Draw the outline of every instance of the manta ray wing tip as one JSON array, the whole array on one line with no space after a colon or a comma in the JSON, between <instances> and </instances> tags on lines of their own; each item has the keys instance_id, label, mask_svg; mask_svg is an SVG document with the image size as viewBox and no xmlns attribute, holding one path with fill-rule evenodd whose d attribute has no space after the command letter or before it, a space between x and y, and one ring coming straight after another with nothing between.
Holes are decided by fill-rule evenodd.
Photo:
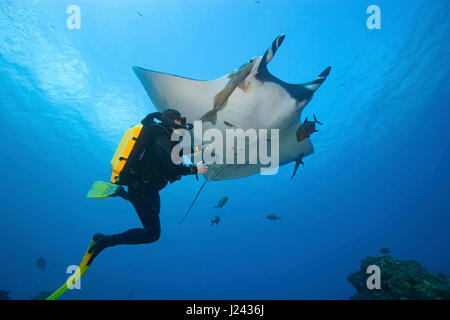
<instances>
[{"instance_id":1,"label":"manta ray wing tip","mask_svg":"<svg viewBox=\"0 0 450 320\"><path fill-rule=\"evenodd\" d=\"M132 69L136 75L139 75L144 69L138 66L132 66Z\"/></svg>"},{"instance_id":2,"label":"manta ray wing tip","mask_svg":"<svg viewBox=\"0 0 450 320\"><path fill-rule=\"evenodd\" d=\"M319 76L320 77L327 77L329 74L331 70L331 66L329 66L323 71L322 72Z\"/></svg>"}]
</instances>

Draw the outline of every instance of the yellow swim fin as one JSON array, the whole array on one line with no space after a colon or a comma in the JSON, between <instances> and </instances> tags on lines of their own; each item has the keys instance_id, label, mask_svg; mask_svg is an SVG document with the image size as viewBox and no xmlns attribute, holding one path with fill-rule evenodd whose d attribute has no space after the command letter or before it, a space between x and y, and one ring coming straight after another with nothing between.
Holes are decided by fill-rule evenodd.
<instances>
[{"instance_id":1,"label":"yellow swim fin","mask_svg":"<svg viewBox=\"0 0 450 320\"><path fill-rule=\"evenodd\" d=\"M79 267L78 271L68 278L68 279L62 286L46 299L47 300L54 300L58 299L61 295L67 291L69 287L75 284L77 280L79 280L87 271L89 269L90 265L87 264L93 253L89 253L89 249L90 249L94 242L95 241L91 241L91 242L79 266Z\"/></svg>"},{"instance_id":2,"label":"yellow swim fin","mask_svg":"<svg viewBox=\"0 0 450 320\"><path fill-rule=\"evenodd\" d=\"M109 197L115 193L120 186L118 185L113 184L101 181L96 181L92 186L88 192L87 195L88 198L105 198Z\"/></svg>"}]
</instances>

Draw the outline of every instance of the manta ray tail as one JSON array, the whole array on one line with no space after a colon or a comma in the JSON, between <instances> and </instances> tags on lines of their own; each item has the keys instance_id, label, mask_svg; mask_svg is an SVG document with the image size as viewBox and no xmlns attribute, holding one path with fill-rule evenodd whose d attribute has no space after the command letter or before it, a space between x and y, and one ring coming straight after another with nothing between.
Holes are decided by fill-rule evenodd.
<instances>
[{"instance_id":1,"label":"manta ray tail","mask_svg":"<svg viewBox=\"0 0 450 320\"><path fill-rule=\"evenodd\" d=\"M215 109L214 109L204 114L200 119L200 120L205 121L209 121L214 125L216 124L217 120L217 113Z\"/></svg>"},{"instance_id":2,"label":"manta ray tail","mask_svg":"<svg viewBox=\"0 0 450 320\"><path fill-rule=\"evenodd\" d=\"M195 197L193 201L187 211L183 218L180 220L179 224L181 224L187 216L194 205L202 190L208 181L208 180L205 179L205 181L202 185Z\"/></svg>"},{"instance_id":3,"label":"manta ray tail","mask_svg":"<svg viewBox=\"0 0 450 320\"><path fill-rule=\"evenodd\" d=\"M304 86L314 92L315 91L319 88L329 75L331 68L331 66L328 66L314 81L307 83Z\"/></svg>"}]
</instances>

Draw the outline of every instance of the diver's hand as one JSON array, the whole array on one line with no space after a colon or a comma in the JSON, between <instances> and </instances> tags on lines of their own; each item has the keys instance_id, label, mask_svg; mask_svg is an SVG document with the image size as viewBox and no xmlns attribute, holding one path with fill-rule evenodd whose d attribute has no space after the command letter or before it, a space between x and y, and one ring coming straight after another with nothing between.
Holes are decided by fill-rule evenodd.
<instances>
[{"instance_id":1,"label":"diver's hand","mask_svg":"<svg viewBox=\"0 0 450 320\"><path fill-rule=\"evenodd\" d=\"M212 151L214 148L213 144L209 143L211 144L208 144L202 147L204 148L200 149L203 151Z\"/></svg>"},{"instance_id":2,"label":"diver's hand","mask_svg":"<svg viewBox=\"0 0 450 320\"><path fill-rule=\"evenodd\" d=\"M197 173L200 174L206 174L208 170L208 166L207 165L203 163L199 163L198 165L197 163Z\"/></svg>"}]
</instances>

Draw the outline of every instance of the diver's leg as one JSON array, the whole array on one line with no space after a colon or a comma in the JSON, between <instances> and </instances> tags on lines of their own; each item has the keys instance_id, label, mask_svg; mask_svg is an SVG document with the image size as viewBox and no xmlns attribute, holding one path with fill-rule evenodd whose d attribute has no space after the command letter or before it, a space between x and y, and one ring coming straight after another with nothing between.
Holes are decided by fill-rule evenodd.
<instances>
[{"instance_id":1,"label":"diver's leg","mask_svg":"<svg viewBox=\"0 0 450 320\"><path fill-rule=\"evenodd\" d=\"M160 208L160 198L158 192L155 192L149 196L144 198L135 193L133 189L129 189L128 196L140 218L144 228L135 228L119 234L108 235L106 236L98 233L94 235L95 244L91 248L89 252L93 253L92 257L89 262L89 265L97 255L103 250L108 247L123 244L138 244L151 243L157 241L161 234L159 214Z\"/></svg>"},{"instance_id":2,"label":"diver's leg","mask_svg":"<svg viewBox=\"0 0 450 320\"><path fill-rule=\"evenodd\" d=\"M130 200L132 202L144 228L135 228L119 234L115 234L110 236L113 244L111 245L124 244L132 244L151 243L156 241L159 239L161 232L159 215L160 207L160 200L159 195L157 192L149 197L144 199L134 199L132 196Z\"/></svg>"}]
</instances>

